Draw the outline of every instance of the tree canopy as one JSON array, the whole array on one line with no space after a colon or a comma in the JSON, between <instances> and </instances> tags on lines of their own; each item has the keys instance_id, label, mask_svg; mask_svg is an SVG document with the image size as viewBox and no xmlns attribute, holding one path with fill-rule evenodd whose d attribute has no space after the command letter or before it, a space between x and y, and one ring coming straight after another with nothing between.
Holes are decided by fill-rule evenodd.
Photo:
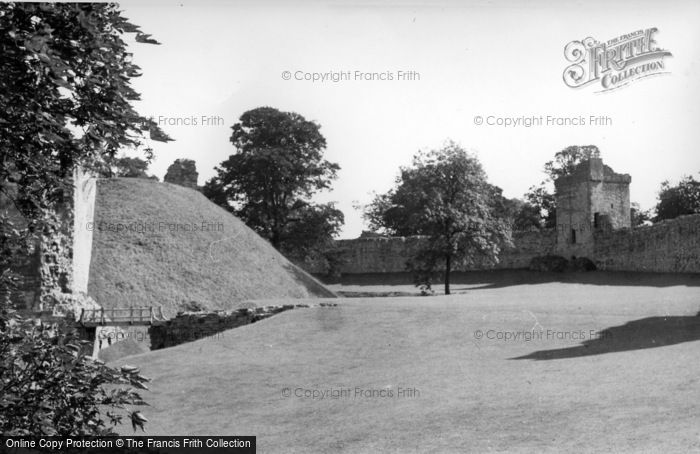
<instances>
[{"instance_id":1,"label":"tree canopy","mask_svg":"<svg viewBox=\"0 0 700 454\"><path fill-rule=\"evenodd\" d=\"M197 189L198 174L195 161L190 159L176 159L168 168L164 178L165 182L176 184L194 189Z\"/></svg>"},{"instance_id":2,"label":"tree canopy","mask_svg":"<svg viewBox=\"0 0 700 454\"><path fill-rule=\"evenodd\" d=\"M123 148L143 148L145 133L155 140L171 141L152 120L138 114L131 105L140 96L130 85L131 78L140 76L140 68L133 63L122 36L127 33L134 34L139 42L157 43L122 15L116 4L86 3L5 3L0 6L0 130L0 189L17 202L17 207L28 216L54 199L65 182L65 178L77 165L100 170ZM7 194L8 184L18 185L17 193Z\"/></svg>"},{"instance_id":3,"label":"tree canopy","mask_svg":"<svg viewBox=\"0 0 700 454\"><path fill-rule=\"evenodd\" d=\"M449 142L440 149L416 154L410 167L402 168L395 187L385 194L377 195L365 212L365 218L369 221L371 228L398 235L423 235L427 237L426 245L410 260L410 268L421 281L439 269L444 269L445 294L450 294L450 273L454 266L468 266L477 262L496 262L502 245L510 243L509 221L504 216L506 212L500 189L488 183L485 173L478 159L453 142Z\"/></svg>"},{"instance_id":4,"label":"tree canopy","mask_svg":"<svg viewBox=\"0 0 700 454\"><path fill-rule=\"evenodd\" d=\"M524 220L524 225L521 227L527 227L528 223L537 228L556 228L556 202L555 195L548 190L546 182L541 182L539 186L531 186L525 196L526 203L518 214L518 218Z\"/></svg>"},{"instance_id":5,"label":"tree canopy","mask_svg":"<svg viewBox=\"0 0 700 454\"><path fill-rule=\"evenodd\" d=\"M114 160L114 163L110 166L111 176L130 178L146 178L157 179L157 177L148 175L147 172L149 164L147 160L137 157L131 157L123 156Z\"/></svg>"},{"instance_id":6,"label":"tree canopy","mask_svg":"<svg viewBox=\"0 0 700 454\"><path fill-rule=\"evenodd\" d=\"M216 168L217 175L205 184L202 192L211 200L233 212L257 232L284 253L304 255L321 244L328 242L338 232L344 221L342 213L331 204L316 205L311 202L311 197L319 191L330 188L332 181L337 177L338 165L322 158L327 144L318 124L294 112L283 112L271 107L260 107L244 113L233 127L230 140L237 151Z\"/></svg>"},{"instance_id":7,"label":"tree canopy","mask_svg":"<svg viewBox=\"0 0 700 454\"><path fill-rule=\"evenodd\" d=\"M668 180L662 182L660 190L658 194L658 202L655 209L656 213L654 218L654 222L670 219L683 215L700 213L700 182L691 176L686 176L676 185L672 185Z\"/></svg>"},{"instance_id":8,"label":"tree canopy","mask_svg":"<svg viewBox=\"0 0 700 454\"><path fill-rule=\"evenodd\" d=\"M570 175L580 163L588 160L592 157L598 157L600 153L596 145L572 145L556 153L554 159L545 163L544 170L550 180L554 181L560 177Z\"/></svg>"},{"instance_id":9,"label":"tree canopy","mask_svg":"<svg viewBox=\"0 0 700 454\"><path fill-rule=\"evenodd\" d=\"M556 202L555 197L550 188L554 181L561 177L570 175L580 163L600 155L599 149L594 145L573 145L565 148L555 154L554 159L546 162L543 170L547 177L538 185L531 186L525 196L525 203L517 215L515 228L524 230L532 227L537 228L556 228Z\"/></svg>"},{"instance_id":10,"label":"tree canopy","mask_svg":"<svg viewBox=\"0 0 700 454\"><path fill-rule=\"evenodd\" d=\"M113 433L112 427L121 421L121 416L113 412L127 409L126 405L144 404L139 395L123 385L146 389L145 380L135 369L115 370L89 359L72 333L62 329L48 330L20 316L11 303L10 296L16 281L13 257L26 255L38 233L49 234L62 228L53 210L63 199L72 172L78 165L104 174L121 148L142 149L148 139L171 141L152 120L138 114L131 104L140 97L130 85L132 78L140 76L139 67L132 62L123 35L132 33L138 42L158 44L124 17L116 4L97 3L0 3L0 197L11 204L24 220L23 225L16 224L17 216L0 215L0 328L0 429L4 435L101 435ZM142 427L146 419L137 411L128 411L133 427ZM106 384L118 385L111 390L104 388ZM142 150L150 158L150 149Z\"/></svg>"}]
</instances>

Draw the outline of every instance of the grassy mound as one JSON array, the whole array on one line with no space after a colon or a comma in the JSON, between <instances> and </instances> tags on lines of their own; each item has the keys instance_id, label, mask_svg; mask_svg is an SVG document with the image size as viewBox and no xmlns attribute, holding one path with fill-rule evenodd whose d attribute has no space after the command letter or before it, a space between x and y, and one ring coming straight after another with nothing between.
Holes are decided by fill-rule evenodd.
<instances>
[{"instance_id":1,"label":"grassy mound","mask_svg":"<svg viewBox=\"0 0 700 454\"><path fill-rule=\"evenodd\" d=\"M236 217L212 203L197 191L171 184L143 179L119 178L98 181L94 226L86 226L94 231L89 283L89 294L104 308L161 305L166 315L171 315L194 302L209 309L231 309L241 306L244 300L274 298L334 297L332 293L312 277L291 263Z\"/></svg>"}]
</instances>

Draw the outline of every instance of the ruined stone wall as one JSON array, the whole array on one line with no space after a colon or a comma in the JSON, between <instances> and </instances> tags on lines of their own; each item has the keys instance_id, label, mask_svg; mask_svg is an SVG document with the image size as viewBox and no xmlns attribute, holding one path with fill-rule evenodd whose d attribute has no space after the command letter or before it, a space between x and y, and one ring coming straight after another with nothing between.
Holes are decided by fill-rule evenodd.
<instances>
[{"instance_id":1,"label":"ruined stone wall","mask_svg":"<svg viewBox=\"0 0 700 454\"><path fill-rule=\"evenodd\" d=\"M379 238L361 238L349 240L338 240L338 246L345 250L343 263L340 268L341 274L386 273L405 272L407 262L421 247L425 239L420 237L381 237ZM504 249L499 256L499 263L494 266L485 262L477 263L469 269L506 269L527 268L530 261L533 257L554 253L556 245L556 234L555 229L542 231L515 232L513 236L514 246ZM319 264L305 264L305 268L312 273L325 274L325 270ZM456 270L462 269L457 266Z\"/></svg>"},{"instance_id":2,"label":"ruined stone wall","mask_svg":"<svg viewBox=\"0 0 700 454\"><path fill-rule=\"evenodd\" d=\"M572 256L589 257L593 254L594 230L602 228L627 228L631 226L629 186L632 178L628 175L616 173L598 157L591 157L590 159L579 164L571 174L559 178L555 181L557 213L556 212L558 234L557 253L568 258Z\"/></svg>"},{"instance_id":3,"label":"ruined stone wall","mask_svg":"<svg viewBox=\"0 0 700 454\"><path fill-rule=\"evenodd\" d=\"M68 186L63 195L53 211L45 213L41 231L37 231L37 238L31 246L29 256L17 257L11 267L19 277L18 287L10 297L20 310L33 311L52 311L56 305L64 305L65 294L87 292L87 281L92 243L92 232L85 228L87 222L92 220L95 193L94 180L84 173L77 171L67 180ZM14 206L11 201L3 197L0 201L0 210L7 213L17 228L25 228L27 221Z\"/></svg>"},{"instance_id":4,"label":"ruined stone wall","mask_svg":"<svg viewBox=\"0 0 700 454\"><path fill-rule=\"evenodd\" d=\"M56 215L57 224L45 224L44 228L39 237L40 261L40 266L39 270L41 283L40 294L40 307L33 310L51 310L55 302L54 294L71 293L72 279L73 217L73 207L71 202L60 205L56 212L46 216Z\"/></svg>"},{"instance_id":5,"label":"ruined stone wall","mask_svg":"<svg viewBox=\"0 0 700 454\"><path fill-rule=\"evenodd\" d=\"M609 216L611 228L616 229L627 228L631 226L631 218L630 211L631 207L629 189L628 183L611 181L604 181L592 185L591 190L591 209L592 217L596 212ZM593 222L593 217L590 222Z\"/></svg>"},{"instance_id":6,"label":"ruined stone wall","mask_svg":"<svg viewBox=\"0 0 700 454\"><path fill-rule=\"evenodd\" d=\"M67 185L62 197L53 210L45 214L45 221L43 229L39 236L40 264L39 270L41 283L40 288L40 305L32 310L52 311L55 305L60 304L60 299L56 296L71 293L73 285L73 254L75 201L74 196L75 191L73 186L75 174L67 178Z\"/></svg>"},{"instance_id":7,"label":"ruined stone wall","mask_svg":"<svg viewBox=\"0 0 700 454\"><path fill-rule=\"evenodd\" d=\"M72 203L68 201L70 194L64 194L64 200L58 204L55 211L44 213L44 220L41 224L41 229L36 232L36 236L30 245L29 253L25 256L13 257L11 268L18 278L17 288L10 293L11 300L20 311L40 311L51 300L54 293L69 292L72 281L72 233L73 211ZM3 197L0 201L0 211L7 214L9 219L14 225L16 229L21 230L27 227L27 220L16 208L10 199ZM10 194L16 189L9 187Z\"/></svg>"},{"instance_id":8,"label":"ruined stone wall","mask_svg":"<svg viewBox=\"0 0 700 454\"><path fill-rule=\"evenodd\" d=\"M501 254L496 268L501 269L520 269L528 267L532 258L539 256L554 254L556 251L557 237L557 233L555 229L550 230L518 232L514 232L513 237L513 247L505 249Z\"/></svg>"},{"instance_id":9,"label":"ruined stone wall","mask_svg":"<svg viewBox=\"0 0 700 454\"><path fill-rule=\"evenodd\" d=\"M151 326L148 332L152 350L170 347L184 343L206 338L217 338L218 333L230 329L252 323L284 311L296 308L309 307L305 304L290 305L268 306L252 308L243 308L232 311L202 312L188 312L180 313L175 317L162 324Z\"/></svg>"},{"instance_id":10,"label":"ruined stone wall","mask_svg":"<svg viewBox=\"0 0 700 454\"><path fill-rule=\"evenodd\" d=\"M572 255L581 256L589 255L592 241L592 215L590 211L589 181L571 181L557 186L557 206L556 217L558 238L557 243L558 254L568 256Z\"/></svg>"},{"instance_id":11,"label":"ruined stone wall","mask_svg":"<svg viewBox=\"0 0 700 454\"><path fill-rule=\"evenodd\" d=\"M700 214L684 216L650 226L619 230L596 232L593 255L593 259L599 269L621 271L669 272L700 273Z\"/></svg>"},{"instance_id":12,"label":"ruined stone wall","mask_svg":"<svg viewBox=\"0 0 700 454\"><path fill-rule=\"evenodd\" d=\"M623 271L700 273L700 214L680 217L650 226L615 230L610 228L589 229L593 238L589 254L578 255L592 260L600 270ZM362 238L338 241L347 250L346 262L341 268L341 274L384 273L406 272L406 262L418 249L424 240L419 237L394 237L390 238ZM520 269L528 267L532 258L552 254L562 255L557 247L557 232L553 230L514 233L514 246L502 251L497 265L476 264L473 269ZM310 272L323 274L325 270L306 265Z\"/></svg>"},{"instance_id":13,"label":"ruined stone wall","mask_svg":"<svg viewBox=\"0 0 700 454\"><path fill-rule=\"evenodd\" d=\"M406 270L406 263L419 249L424 240L419 237L383 237L381 238L362 238L338 241L338 246L345 251L343 255L344 261L340 268L340 273L345 274L379 273L402 272ZM320 272L320 270L314 270L311 272Z\"/></svg>"}]
</instances>

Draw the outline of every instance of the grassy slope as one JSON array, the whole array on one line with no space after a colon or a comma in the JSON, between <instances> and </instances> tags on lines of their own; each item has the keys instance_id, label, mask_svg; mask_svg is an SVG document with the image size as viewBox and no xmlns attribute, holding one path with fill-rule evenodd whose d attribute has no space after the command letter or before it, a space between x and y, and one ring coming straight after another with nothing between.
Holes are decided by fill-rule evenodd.
<instances>
[{"instance_id":1,"label":"grassy slope","mask_svg":"<svg viewBox=\"0 0 700 454\"><path fill-rule=\"evenodd\" d=\"M321 296L328 297L333 295L314 279L292 264L238 219L209 201L199 192L175 185L143 179L112 179L98 181L94 236L88 293L106 308L119 307L161 305L171 316L183 302L196 301L212 309L236 308L244 300L266 298L300 298ZM102 222L116 224L148 223L154 227L145 232L108 229ZM171 230L168 224L197 225L200 231ZM201 230L202 222L215 224L214 228L205 231Z\"/></svg>"},{"instance_id":2,"label":"grassy slope","mask_svg":"<svg viewBox=\"0 0 700 454\"><path fill-rule=\"evenodd\" d=\"M221 338L196 342L121 360L142 367L143 373L154 379L146 397L149 434L257 434L259 452L560 452L689 452L700 448L700 429L697 424L700 364L697 360L700 332L698 286L659 287L550 283L474 290L465 295L417 298L341 299L338 307L293 310L252 325L224 332ZM685 315L685 330L661 328L616 332L610 353L543 361L512 359L530 353L581 345L579 341L550 339L510 342L474 338L475 330L529 331L537 321L544 330L597 332L645 317ZM329 387L396 388L416 387L421 395L416 398L356 398L315 400L281 396L283 388L325 389ZM679 343L660 347L671 336Z\"/></svg>"}]
</instances>

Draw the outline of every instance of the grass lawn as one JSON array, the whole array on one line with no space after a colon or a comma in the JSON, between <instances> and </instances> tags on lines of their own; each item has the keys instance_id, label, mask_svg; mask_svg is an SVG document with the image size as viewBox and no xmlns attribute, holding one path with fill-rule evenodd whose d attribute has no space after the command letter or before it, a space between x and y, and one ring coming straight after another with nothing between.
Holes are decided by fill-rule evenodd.
<instances>
[{"instance_id":1,"label":"grass lawn","mask_svg":"<svg viewBox=\"0 0 700 454\"><path fill-rule=\"evenodd\" d=\"M118 362L138 365L153 381L145 399L153 405L145 408L148 434L197 435L257 435L259 452L550 452L688 452L700 450L700 328L700 287L691 284L663 286L641 282L545 282L474 286L469 292L452 296L336 299L338 306L292 310L252 325L224 332L222 336L123 359ZM521 333L517 339L496 339L509 333ZM327 390L336 398L313 398Z\"/></svg>"}]
</instances>

